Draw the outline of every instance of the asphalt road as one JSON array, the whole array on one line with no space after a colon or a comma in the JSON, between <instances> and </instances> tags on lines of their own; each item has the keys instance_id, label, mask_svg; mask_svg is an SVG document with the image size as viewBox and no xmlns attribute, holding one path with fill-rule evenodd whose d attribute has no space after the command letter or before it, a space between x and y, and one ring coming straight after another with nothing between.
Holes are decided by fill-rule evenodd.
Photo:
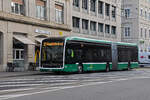
<instances>
[{"instance_id":1,"label":"asphalt road","mask_svg":"<svg viewBox=\"0 0 150 100\"><path fill-rule=\"evenodd\" d=\"M17 98L11 99L9 100L150 100L150 89L149 82L150 84L150 79L134 79L132 80L128 80L112 82L105 83L101 84L101 83L93 85L87 85L79 87L71 87L67 89L68 88L61 90L60 88L60 90L45 92L38 93L33 95L22 96Z\"/></svg>"},{"instance_id":2,"label":"asphalt road","mask_svg":"<svg viewBox=\"0 0 150 100\"><path fill-rule=\"evenodd\" d=\"M0 79L0 100L150 100L150 68L142 68L140 69L135 69L131 71L119 71L111 72L105 73L107 72L91 73L80 74L62 75L48 74L40 75L26 76L16 77L4 78Z\"/></svg>"}]
</instances>

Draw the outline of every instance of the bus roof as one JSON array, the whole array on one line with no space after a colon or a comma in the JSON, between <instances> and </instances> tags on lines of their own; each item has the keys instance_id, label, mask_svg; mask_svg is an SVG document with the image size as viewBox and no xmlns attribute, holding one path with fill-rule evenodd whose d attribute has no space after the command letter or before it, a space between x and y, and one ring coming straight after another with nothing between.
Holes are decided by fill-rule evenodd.
<instances>
[{"instance_id":1,"label":"bus roof","mask_svg":"<svg viewBox=\"0 0 150 100\"><path fill-rule=\"evenodd\" d=\"M137 46L137 44L136 43L132 43L120 42L116 42L117 45L121 45L132 46Z\"/></svg>"},{"instance_id":2,"label":"bus roof","mask_svg":"<svg viewBox=\"0 0 150 100\"><path fill-rule=\"evenodd\" d=\"M80 37L67 37L66 40L75 40L80 41L91 42L104 43L111 44L113 42L109 41L101 40L86 38Z\"/></svg>"},{"instance_id":3,"label":"bus roof","mask_svg":"<svg viewBox=\"0 0 150 100\"><path fill-rule=\"evenodd\" d=\"M79 37L67 37L66 40L75 40L80 41L91 42L104 43L110 44L115 43L118 45L122 45L131 46L137 46L137 44L136 43L132 43L120 42L115 42L104 40L100 40L87 38Z\"/></svg>"},{"instance_id":4,"label":"bus roof","mask_svg":"<svg viewBox=\"0 0 150 100\"><path fill-rule=\"evenodd\" d=\"M130 46L137 46L137 44L135 43L119 42L115 42L111 41L103 40L94 39L81 37L71 36L69 37L65 36L63 37L51 37L53 38L65 40L70 40L81 41L88 42L92 42L95 43L93 42L99 43L113 44L112 43L119 45ZM52 38L50 38L45 39L48 40Z\"/></svg>"}]
</instances>

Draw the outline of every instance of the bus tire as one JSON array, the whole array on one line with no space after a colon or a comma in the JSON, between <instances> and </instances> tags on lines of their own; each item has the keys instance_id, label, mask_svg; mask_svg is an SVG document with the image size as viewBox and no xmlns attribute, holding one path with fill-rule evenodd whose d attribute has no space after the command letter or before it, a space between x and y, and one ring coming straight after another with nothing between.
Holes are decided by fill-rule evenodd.
<instances>
[{"instance_id":1,"label":"bus tire","mask_svg":"<svg viewBox=\"0 0 150 100\"><path fill-rule=\"evenodd\" d=\"M110 70L109 64L108 63L106 66L106 70L104 71L109 72Z\"/></svg>"},{"instance_id":2,"label":"bus tire","mask_svg":"<svg viewBox=\"0 0 150 100\"><path fill-rule=\"evenodd\" d=\"M78 65L78 72L79 74L83 73L83 66L82 65Z\"/></svg>"},{"instance_id":3,"label":"bus tire","mask_svg":"<svg viewBox=\"0 0 150 100\"><path fill-rule=\"evenodd\" d=\"M131 63L129 62L128 61L128 66L127 70L131 70L131 69L130 66L131 68Z\"/></svg>"},{"instance_id":4,"label":"bus tire","mask_svg":"<svg viewBox=\"0 0 150 100\"><path fill-rule=\"evenodd\" d=\"M127 70L130 71L130 67L129 66Z\"/></svg>"},{"instance_id":5,"label":"bus tire","mask_svg":"<svg viewBox=\"0 0 150 100\"><path fill-rule=\"evenodd\" d=\"M129 65L127 69L129 72L131 69Z\"/></svg>"}]
</instances>

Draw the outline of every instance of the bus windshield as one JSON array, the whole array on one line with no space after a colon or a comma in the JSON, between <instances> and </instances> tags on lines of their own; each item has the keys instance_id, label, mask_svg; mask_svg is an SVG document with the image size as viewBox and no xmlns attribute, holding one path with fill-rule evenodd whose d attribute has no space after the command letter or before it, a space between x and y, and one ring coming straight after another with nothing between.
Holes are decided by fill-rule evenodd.
<instances>
[{"instance_id":1,"label":"bus windshield","mask_svg":"<svg viewBox=\"0 0 150 100\"><path fill-rule=\"evenodd\" d=\"M55 42L49 42L45 41L47 42L43 42L41 52L41 65L44 67L49 67L47 68L54 67L61 67L63 64L63 42L57 42L59 41Z\"/></svg>"}]
</instances>

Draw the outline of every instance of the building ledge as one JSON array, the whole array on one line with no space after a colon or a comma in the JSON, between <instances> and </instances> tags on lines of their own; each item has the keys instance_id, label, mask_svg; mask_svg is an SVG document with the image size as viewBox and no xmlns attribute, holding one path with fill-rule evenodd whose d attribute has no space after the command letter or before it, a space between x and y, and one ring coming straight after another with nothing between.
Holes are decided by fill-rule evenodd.
<instances>
[{"instance_id":1,"label":"building ledge","mask_svg":"<svg viewBox=\"0 0 150 100\"><path fill-rule=\"evenodd\" d=\"M0 20L10 21L13 22L25 24L37 26L51 28L55 29L59 29L69 31L71 31L71 29L70 25L63 24L59 24L52 22L47 21L45 20L41 20L34 18L33 18L26 16L19 15L7 13L0 11Z\"/></svg>"}]
</instances>

